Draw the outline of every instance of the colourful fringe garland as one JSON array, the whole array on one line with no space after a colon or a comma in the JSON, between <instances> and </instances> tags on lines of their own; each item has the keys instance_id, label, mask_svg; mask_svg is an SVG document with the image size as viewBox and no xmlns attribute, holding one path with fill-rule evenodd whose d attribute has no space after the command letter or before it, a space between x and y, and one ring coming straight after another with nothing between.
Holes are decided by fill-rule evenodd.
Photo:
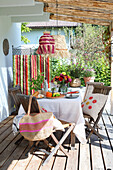
<instances>
[{"instance_id":1,"label":"colourful fringe garland","mask_svg":"<svg viewBox=\"0 0 113 170\"><path fill-rule=\"evenodd\" d=\"M20 85L21 87L21 91L22 89L23 94L29 95L35 92L33 91L35 90L30 91L30 84L29 80L31 80L33 78L37 78L38 74L38 72L42 73L46 76L48 84L48 88L50 88L50 61L49 57L45 58L44 56L38 55L14 55L13 58L13 76L14 86L16 85Z\"/></svg>"}]
</instances>

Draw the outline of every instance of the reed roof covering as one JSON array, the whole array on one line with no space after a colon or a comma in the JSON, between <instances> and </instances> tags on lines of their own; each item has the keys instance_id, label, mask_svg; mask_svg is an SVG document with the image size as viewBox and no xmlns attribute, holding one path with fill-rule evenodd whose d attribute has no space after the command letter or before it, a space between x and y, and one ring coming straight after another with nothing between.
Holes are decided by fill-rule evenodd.
<instances>
[{"instance_id":1,"label":"reed roof covering","mask_svg":"<svg viewBox=\"0 0 113 170\"><path fill-rule=\"evenodd\" d=\"M48 12L52 15L50 15L50 19L54 20L58 20L74 22L85 23L89 24L102 25L109 26L113 20L113 0L34 0L37 1L44 2L44 12ZM57 5L56 3L57 1Z\"/></svg>"}]
</instances>

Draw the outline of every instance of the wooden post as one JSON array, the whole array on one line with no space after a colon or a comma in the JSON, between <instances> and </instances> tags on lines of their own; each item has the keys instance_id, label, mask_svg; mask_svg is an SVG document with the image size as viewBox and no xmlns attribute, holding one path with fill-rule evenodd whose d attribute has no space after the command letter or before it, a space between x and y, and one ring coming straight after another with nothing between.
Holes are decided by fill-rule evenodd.
<instances>
[{"instance_id":1,"label":"wooden post","mask_svg":"<svg viewBox=\"0 0 113 170\"><path fill-rule=\"evenodd\" d=\"M111 25L111 88L112 86L111 95L111 112L110 110L112 116L113 114L113 22Z\"/></svg>"}]
</instances>

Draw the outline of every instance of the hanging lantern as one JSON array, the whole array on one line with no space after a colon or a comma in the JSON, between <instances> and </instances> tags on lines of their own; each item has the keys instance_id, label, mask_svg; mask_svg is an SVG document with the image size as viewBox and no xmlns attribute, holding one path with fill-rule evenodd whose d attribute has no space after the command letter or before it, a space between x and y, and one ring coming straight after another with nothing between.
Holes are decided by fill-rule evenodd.
<instances>
[{"instance_id":1,"label":"hanging lantern","mask_svg":"<svg viewBox=\"0 0 113 170\"><path fill-rule=\"evenodd\" d=\"M54 57L60 57L65 58L65 57L69 58L70 56L70 55L67 48L65 37L64 35L53 35L53 37L55 41L55 52Z\"/></svg>"},{"instance_id":2,"label":"hanging lantern","mask_svg":"<svg viewBox=\"0 0 113 170\"><path fill-rule=\"evenodd\" d=\"M54 39L52 35L50 35L50 32L44 32L44 35L40 37L39 42L39 46L37 52L39 54L54 54L55 50L54 47L55 43Z\"/></svg>"}]
</instances>

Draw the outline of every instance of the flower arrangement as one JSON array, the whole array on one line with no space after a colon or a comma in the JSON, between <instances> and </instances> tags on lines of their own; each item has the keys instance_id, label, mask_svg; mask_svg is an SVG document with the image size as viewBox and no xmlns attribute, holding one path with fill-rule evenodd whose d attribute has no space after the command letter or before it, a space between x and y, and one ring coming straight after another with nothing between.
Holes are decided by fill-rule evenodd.
<instances>
[{"instance_id":1,"label":"flower arrangement","mask_svg":"<svg viewBox=\"0 0 113 170\"><path fill-rule=\"evenodd\" d=\"M90 68L92 69L86 69L88 68L84 69L83 68L82 74L83 72L83 77L95 77L95 73L94 69Z\"/></svg>"},{"instance_id":2,"label":"flower arrangement","mask_svg":"<svg viewBox=\"0 0 113 170\"><path fill-rule=\"evenodd\" d=\"M68 74L67 76L65 72L63 72L59 75L61 76L55 76L52 81L54 83L56 83L60 85L61 86L65 85L66 84L67 84L73 80L71 78Z\"/></svg>"}]
</instances>

